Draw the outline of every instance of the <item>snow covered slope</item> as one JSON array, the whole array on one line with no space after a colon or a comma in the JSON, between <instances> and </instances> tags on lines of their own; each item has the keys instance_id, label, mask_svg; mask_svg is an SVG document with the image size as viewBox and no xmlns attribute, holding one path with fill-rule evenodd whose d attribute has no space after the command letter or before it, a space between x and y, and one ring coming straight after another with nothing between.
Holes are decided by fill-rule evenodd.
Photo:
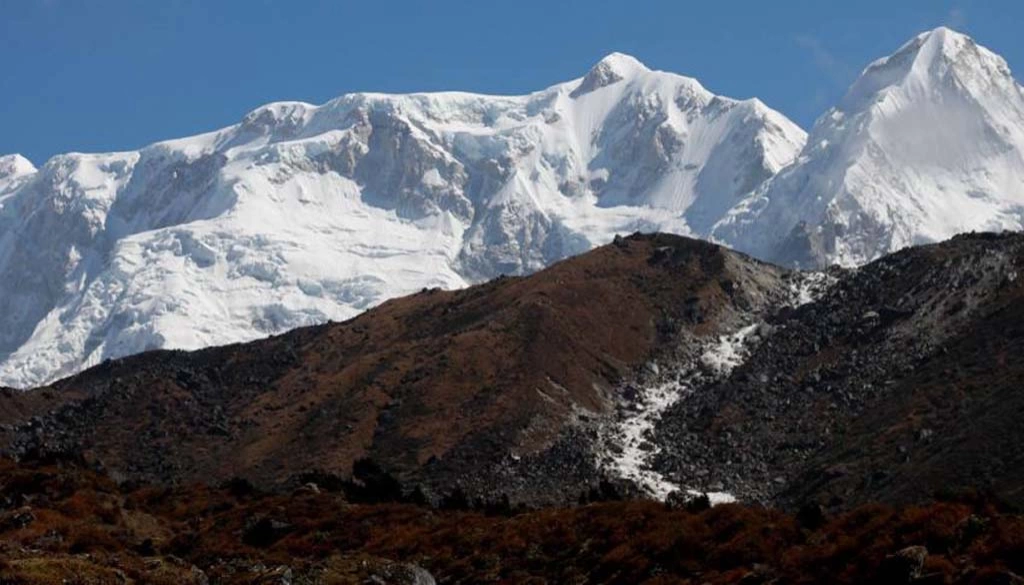
<instances>
[{"instance_id":1,"label":"snow covered slope","mask_svg":"<svg viewBox=\"0 0 1024 585\"><path fill-rule=\"evenodd\" d=\"M37 171L30 161L19 155L12 155L0 156L0 196L10 193L29 177Z\"/></svg>"},{"instance_id":2,"label":"snow covered slope","mask_svg":"<svg viewBox=\"0 0 1024 585\"><path fill-rule=\"evenodd\" d=\"M615 233L657 230L706 236L730 208L793 159L804 144L805 133L757 100L737 101L713 95L691 78L649 70L631 57L613 53L583 77L527 96L505 97L452 93L403 95L353 94L322 104L274 103L251 112L237 125L200 136L159 143L135 152L57 155L37 170L22 157L0 157L0 384L24 388L70 374L102 360L154 348L193 348L248 340L303 325L347 318L387 299L426 287L458 287L503 273L525 273L610 240Z\"/></svg>"},{"instance_id":3,"label":"snow covered slope","mask_svg":"<svg viewBox=\"0 0 1024 585\"><path fill-rule=\"evenodd\" d=\"M1013 78L1005 61L965 36L943 27L915 37L893 55L870 64L838 105L818 120L799 159L740 205L713 230L716 239L766 259L805 266L835 262L846 265L860 264L906 246L946 239L958 233L973 230L1017 230L1024 226L1024 91Z\"/></svg>"}]
</instances>

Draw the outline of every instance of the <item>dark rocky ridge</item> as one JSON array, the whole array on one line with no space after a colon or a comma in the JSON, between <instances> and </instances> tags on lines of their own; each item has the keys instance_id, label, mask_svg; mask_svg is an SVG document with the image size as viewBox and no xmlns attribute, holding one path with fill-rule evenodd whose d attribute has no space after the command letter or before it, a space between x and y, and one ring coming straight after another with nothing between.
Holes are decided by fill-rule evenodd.
<instances>
[{"instance_id":1,"label":"dark rocky ridge","mask_svg":"<svg viewBox=\"0 0 1024 585\"><path fill-rule=\"evenodd\" d=\"M1024 460L1016 447L1023 437L1024 346L1024 236L978 234L894 254L855 271L835 271L836 284L816 302L788 308L798 275L704 242L667 235L634 235L526 278L505 278L458 292L428 291L387 303L348 322L303 329L262 341L195 352L156 352L108 363L47 388L0 394L0 441L12 455L78 455L120 480L213 483L240 476L268 488L290 487L307 475L349 477L356 462L368 458L383 475L436 501L456 491L466 497L536 505L575 502L581 494L631 490L597 466L602 432L637 385L656 381L646 364L695 360L702 344L753 322L766 321L746 361L726 376L696 376L689 395L667 411L650 438L661 450L652 463L665 477L681 484L794 508L810 499L841 508L875 500L899 503L924 499L940 489L981 488L1024 505Z\"/></svg>"},{"instance_id":2,"label":"dark rocky ridge","mask_svg":"<svg viewBox=\"0 0 1024 585\"><path fill-rule=\"evenodd\" d=\"M776 305L782 296L785 271L702 241L664 235L629 237L526 278L505 278L457 292L429 291L388 302L348 322L303 329L262 341L193 352L155 352L105 364L46 388L0 396L0 423L6 423L2 439L12 454L79 453L120 480L216 483L238 475L266 487L286 486L310 472L348 477L355 462L366 457L410 488L417 485L435 500L456 489L483 498L506 496L530 503L575 502L580 494L599 488L602 478L590 448L596 424L614 409L620 382L682 335L711 336L730 327L736 316Z\"/></svg>"},{"instance_id":3,"label":"dark rocky ridge","mask_svg":"<svg viewBox=\"0 0 1024 585\"><path fill-rule=\"evenodd\" d=\"M668 410L657 428L656 441L663 449L656 466L670 477L685 478L699 472L708 484L719 483L744 498L795 506L809 499L842 507L877 500L900 503L924 500L940 489L977 487L1024 505L1024 452L1014 446L1024 439L1022 383L1024 379L1024 279L1024 238L1020 235L963 235L945 243L900 251L846 275L818 301L793 310L783 310L772 319L772 332L727 379L700 389Z\"/></svg>"}]
</instances>

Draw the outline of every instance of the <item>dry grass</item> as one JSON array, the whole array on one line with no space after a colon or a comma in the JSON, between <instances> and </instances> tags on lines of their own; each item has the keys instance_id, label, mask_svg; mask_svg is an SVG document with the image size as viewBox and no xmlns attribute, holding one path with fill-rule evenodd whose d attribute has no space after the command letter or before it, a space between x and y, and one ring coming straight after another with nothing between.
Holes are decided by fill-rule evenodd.
<instances>
[{"instance_id":1,"label":"dry grass","mask_svg":"<svg viewBox=\"0 0 1024 585\"><path fill-rule=\"evenodd\" d=\"M234 486L217 489L199 486L172 489L141 487L121 490L103 477L72 465L29 465L0 461L0 559L0 583L199 583L204 574L213 583L271 582L288 568L296 575L326 583L362 583L369 569L391 559L423 565L443 583L733 583L737 582L816 583L888 583L883 572L887 557L908 546L921 545L929 549L922 570L931 583L996 583L1011 571L1024 573L1024 519L978 497L899 509L871 504L811 527L782 512L730 504L699 512L668 508L653 502L607 502L567 509L547 509L506 515L469 510L435 510L408 504L352 504L340 493L263 494Z\"/></svg>"}]
</instances>

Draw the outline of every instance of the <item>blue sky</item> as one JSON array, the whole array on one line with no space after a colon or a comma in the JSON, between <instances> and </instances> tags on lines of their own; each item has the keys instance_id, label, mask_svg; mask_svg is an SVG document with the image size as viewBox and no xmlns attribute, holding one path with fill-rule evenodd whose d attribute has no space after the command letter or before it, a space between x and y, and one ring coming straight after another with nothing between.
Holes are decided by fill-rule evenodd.
<instances>
[{"instance_id":1,"label":"blue sky","mask_svg":"<svg viewBox=\"0 0 1024 585\"><path fill-rule=\"evenodd\" d=\"M604 55L615 50L632 54L649 66L697 77L711 91L739 98L757 96L806 128L838 97L867 62L891 52L915 33L944 24L969 34L1006 58L1014 71L1024 71L1024 1L884 0L790 2L641 0L606 2L600 0L434 1L192 0L0 0L0 153L21 152L39 165L55 153L134 149L154 141L211 130L236 122L248 111L266 102L293 99L318 103L351 91L401 92L454 89L490 93L523 93L579 76Z\"/></svg>"}]
</instances>

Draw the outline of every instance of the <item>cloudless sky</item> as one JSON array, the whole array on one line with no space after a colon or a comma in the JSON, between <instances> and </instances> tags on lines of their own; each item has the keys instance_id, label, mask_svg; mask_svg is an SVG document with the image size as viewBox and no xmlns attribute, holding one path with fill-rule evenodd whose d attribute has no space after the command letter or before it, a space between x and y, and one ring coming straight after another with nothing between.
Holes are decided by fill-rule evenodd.
<instances>
[{"instance_id":1,"label":"cloudless sky","mask_svg":"<svg viewBox=\"0 0 1024 585\"><path fill-rule=\"evenodd\" d=\"M442 0L364 1L290 0L0 0L0 153L21 152L39 165L55 153L136 149L154 141L203 132L235 123L248 111L269 101L298 100L321 103L340 94L356 91L398 92L452 90L510 94L525 93L582 75L604 55L615 50L632 54L650 67L697 77L710 91L738 98L757 96L807 129L869 62L890 53L916 33L944 24L966 33L1007 59L1011 68L1024 72L1024 0L820 0L816 1L674 0Z\"/></svg>"}]
</instances>

